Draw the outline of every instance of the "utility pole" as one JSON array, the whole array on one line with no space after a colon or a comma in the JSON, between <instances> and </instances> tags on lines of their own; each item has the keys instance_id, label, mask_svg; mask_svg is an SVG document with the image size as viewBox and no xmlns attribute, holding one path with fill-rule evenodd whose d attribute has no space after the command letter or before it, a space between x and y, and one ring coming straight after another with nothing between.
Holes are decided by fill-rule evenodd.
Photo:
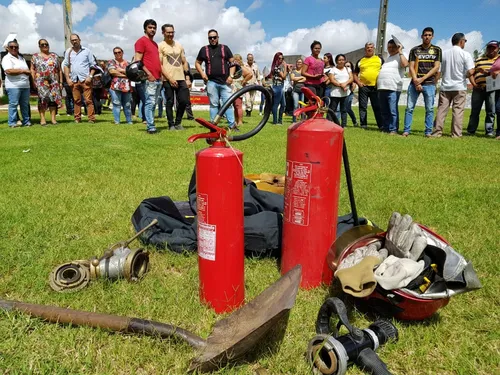
<instances>
[{"instance_id":1,"label":"utility pole","mask_svg":"<svg viewBox=\"0 0 500 375\"><path fill-rule=\"evenodd\" d=\"M376 43L375 54L382 56L383 54L385 43L386 25L387 21L388 7L388 0L381 0L380 3L379 17L378 26L377 41Z\"/></svg>"},{"instance_id":2,"label":"utility pole","mask_svg":"<svg viewBox=\"0 0 500 375\"><path fill-rule=\"evenodd\" d=\"M72 33L72 13L71 0L62 0L63 8L64 33L65 46L65 50L66 50L71 47L70 38L70 37Z\"/></svg>"}]
</instances>

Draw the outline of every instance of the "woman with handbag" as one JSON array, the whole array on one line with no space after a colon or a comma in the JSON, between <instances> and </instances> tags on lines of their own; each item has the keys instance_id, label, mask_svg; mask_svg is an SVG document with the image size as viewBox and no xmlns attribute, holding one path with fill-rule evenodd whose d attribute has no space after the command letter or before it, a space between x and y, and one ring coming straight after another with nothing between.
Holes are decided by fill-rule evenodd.
<instances>
[{"instance_id":1,"label":"woman with handbag","mask_svg":"<svg viewBox=\"0 0 500 375\"><path fill-rule=\"evenodd\" d=\"M114 120L115 124L120 124L120 113L122 106L125 116L127 124L132 124L131 101L131 88L130 81L126 76L126 67L130 64L123 57L123 51L120 47L116 47L113 49L114 59L108 61L108 68L109 74L114 78L112 78L109 91L112 99Z\"/></svg>"}]
</instances>

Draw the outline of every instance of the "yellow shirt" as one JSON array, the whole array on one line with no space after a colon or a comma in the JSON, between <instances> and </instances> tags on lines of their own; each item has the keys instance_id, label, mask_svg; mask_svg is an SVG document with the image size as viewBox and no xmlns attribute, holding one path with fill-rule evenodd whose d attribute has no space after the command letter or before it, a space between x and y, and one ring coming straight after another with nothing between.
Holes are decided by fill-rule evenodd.
<instances>
[{"instance_id":1,"label":"yellow shirt","mask_svg":"<svg viewBox=\"0 0 500 375\"><path fill-rule=\"evenodd\" d=\"M158 46L160 61L163 67L165 67L167 72L172 79L177 80L185 80L184 69L182 61L184 56L184 50L181 44L175 41L173 46L169 45L163 40Z\"/></svg>"},{"instance_id":2,"label":"yellow shirt","mask_svg":"<svg viewBox=\"0 0 500 375\"><path fill-rule=\"evenodd\" d=\"M383 63L383 61L378 55L374 55L371 57L364 57L359 60L356 65L356 70L355 70L358 74L359 80L364 84L368 86L376 86L377 79Z\"/></svg>"}]
</instances>

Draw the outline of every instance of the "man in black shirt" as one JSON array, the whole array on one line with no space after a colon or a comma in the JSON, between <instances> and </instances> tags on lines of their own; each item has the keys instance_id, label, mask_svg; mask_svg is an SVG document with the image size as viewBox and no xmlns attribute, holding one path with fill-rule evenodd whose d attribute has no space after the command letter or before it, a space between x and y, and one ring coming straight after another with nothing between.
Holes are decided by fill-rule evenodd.
<instances>
[{"instance_id":1,"label":"man in black shirt","mask_svg":"<svg viewBox=\"0 0 500 375\"><path fill-rule=\"evenodd\" d=\"M225 103L232 94L231 85L233 80L233 76L235 72L235 66L231 66L233 59L233 55L230 49L226 46L218 43L219 38L217 30L211 29L208 33L209 44L201 48L197 57L195 65L197 70L202 77L207 86L207 92L210 102L210 120L213 121L219 110L221 103ZM236 130L233 107L231 107L225 113L230 128ZM203 71L201 65L204 61L205 65L205 71Z\"/></svg>"}]
</instances>

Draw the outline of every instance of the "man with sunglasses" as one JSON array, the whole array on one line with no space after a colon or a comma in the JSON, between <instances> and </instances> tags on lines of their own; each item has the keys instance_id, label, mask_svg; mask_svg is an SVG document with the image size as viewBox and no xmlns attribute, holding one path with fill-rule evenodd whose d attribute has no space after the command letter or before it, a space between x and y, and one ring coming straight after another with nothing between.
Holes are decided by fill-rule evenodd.
<instances>
[{"instance_id":1,"label":"man with sunglasses","mask_svg":"<svg viewBox=\"0 0 500 375\"><path fill-rule=\"evenodd\" d=\"M195 65L198 72L202 77L207 86L207 92L210 102L210 120L213 121L219 110L221 103L224 104L232 94L232 90L231 86L236 67L232 65L234 59L231 50L226 46L219 43L219 38L217 30L211 29L208 33L209 44L201 48L197 57ZM231 106L225 113L230 128L236 131L239 131L235 125L234 111ZM203 62L205 63L205 72L201 66Z\"/></svg>"},{"instance_id":2,"label":"man with sunglasses","mask_svg":"<svg viewBox=\"0 0 500 375\"><path fill-rule=\"evenodd\" d=\"M162 27L162 32L164 36L164 40L159 45L160 60L164 79L163 87L165 91L166 101L166 112L169 126L169 130L183 130L181 123L186 107L189 102L189 90L186 81L186 76L189 76L189 70L183 46L178 42L174 40L175 31L173 24L164 24ZM175 120L174 122L173 109L175 99L177 99L177 108Z\"/></svg>"},{"instance_id":3,"label":"man with sunglasses","mask_svg":"<svg viewBox=\"0 0 500 375\"><path fill-rule=\"evenodd\" d=\"M97 63L93 54L89 48L82 47L80 37L76 34L71 34L70 39L72 47L65 52L63 66L67 84L72 90L74 102L74 118L76 123L81 123L82 91L87 111L89 123L95 123L95 112L93 102L93 92L92 81L96 68Z\"/></svg>"},{"instance_id":4,"label":"man with sunglasses","mask_svg":"<svg viewBox=\"0 0 500 375\"><path fill-rule=\"evenodd\" d=\"M8 53L2 59L1 65L6 74L5 83L6 92L9 100L8 117L8 123L9 127L16 127L20 126L17 122L18 118L17 111L17 107L20 106L22 118L22 126L30 126L30 107L29 103L30 89L30 84L29 77L31 73L25 60L19 53L19 46L16 40L8 42Z\"/></svg>"}]
</instances>

